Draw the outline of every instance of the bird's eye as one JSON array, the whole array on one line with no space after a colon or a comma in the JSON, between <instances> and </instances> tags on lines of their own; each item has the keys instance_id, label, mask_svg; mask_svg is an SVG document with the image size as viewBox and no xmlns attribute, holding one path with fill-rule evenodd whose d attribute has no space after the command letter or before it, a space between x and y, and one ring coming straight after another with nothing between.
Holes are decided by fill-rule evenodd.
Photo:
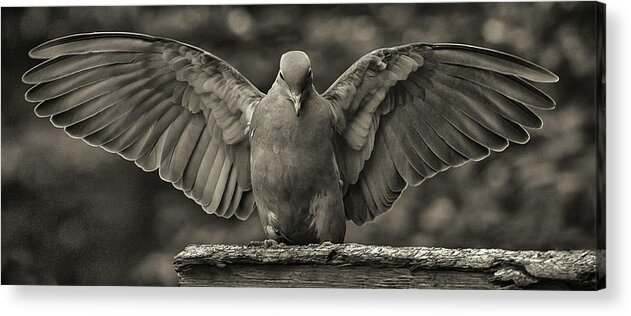
<instances>
[{"instance_id":1,"label":"bird's eye","mask_svg":"<svg viewBox=\"0 0 631 316\"><path fill-rule=\"evenodd\" d=\"M282 73L283 72L279 72L280 77L284 82L285 80L285 79Z\"/></svg>"}]
</instances>

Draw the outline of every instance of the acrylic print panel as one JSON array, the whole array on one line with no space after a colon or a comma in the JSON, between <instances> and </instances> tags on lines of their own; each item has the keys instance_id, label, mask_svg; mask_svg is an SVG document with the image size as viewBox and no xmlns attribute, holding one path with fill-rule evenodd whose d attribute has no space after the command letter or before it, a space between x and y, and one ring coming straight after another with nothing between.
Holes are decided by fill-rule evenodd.
<instances>
[{"instance_id":1,"label":"acrylic print panel","mask_svg":"<svg viewBox=\"0 0 631 316\"><path fill-rule=\"evenodd\" d=\"M496 3L110 7L2 8L2 284L69 285L158 285L330 287L594 289L604 287L604 121L604 6L591 2Z\"/></svg>"}]
</instances>

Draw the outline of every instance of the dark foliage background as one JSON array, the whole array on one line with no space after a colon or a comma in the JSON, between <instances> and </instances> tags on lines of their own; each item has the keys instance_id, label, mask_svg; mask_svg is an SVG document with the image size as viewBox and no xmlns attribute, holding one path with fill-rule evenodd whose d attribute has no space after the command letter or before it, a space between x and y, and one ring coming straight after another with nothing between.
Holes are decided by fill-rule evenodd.
<instances>
[{"instance_id":1,"label":"dark foliage background","mask_svg":"<svg viewBox=\"0 0 631 316\"><path fill-rule=\"evenodd\" d=\"M357 58L375 48L417 41L436 42L461 42L503 50L530 59L556 72L562 80L556 85L539 85L559 103L555 111L541 112L546 126L531 133L532 139L526 146L515 145L478 163L472 163L437 176L417 188L409 188L391 212L360 228L348 224L347 241L370 244L537 249L595 248L595 238L595 44L594 4L590 3L559 3L267 6L2 8L2 284L174 285L177 281L171 265L172 257L189 243L241 243L264 238L256 216L245 222L209 216L168 183L163 183L155 173L147 174L121 158L71 138L45 120L36 118L23 96L27 88L20 80L22 73L37 63L26 56L29 49L46 40L72 33L94 31L130 31L174 38L206 49L229 61L263 91L268 89L276 75L279 55L290 49L304 49L311 57L317 88L322 91Z\"/></svg>"}]
</instances>

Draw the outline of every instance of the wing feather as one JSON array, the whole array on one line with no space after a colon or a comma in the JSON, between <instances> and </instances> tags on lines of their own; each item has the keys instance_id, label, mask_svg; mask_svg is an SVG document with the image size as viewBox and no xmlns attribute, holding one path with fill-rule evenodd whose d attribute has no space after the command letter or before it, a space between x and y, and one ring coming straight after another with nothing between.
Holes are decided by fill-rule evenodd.
<instances>
[{"instance_id":1,"label":"wing feather","mask_svg":"<svg viewBox=\"0 0 631 316\"><path fill-rule=\"evenodd\" d=\"M555 105L554 101L544 93L538 89L524 81L516 77L503 75L493 71L478 69L467 67L460 67L449 65L441 64L436 66L437 70L458 78L467 80L497 92L516 101L524 103L527 105L542 109L554 109Z\"/></svg>"},{"instance_id":2,"label":"wing feather","mask_svg":"<svg viewBox=\"0 0 631 316\"><path fill-rule=\"evenodd\" d=\"M23 82L35 85L24 95L28 101L40 103L34 109L38 116L49 117L54 126L63 128L72 137L80 138L89 144L116 153L147 171L157 170L161 178L171 183L199 204L208 212L227 217L235 215L241 219L247 218L255 208L251 192L248 141L245 137L245 127L257 103L264 95L237 71L221 59L196 47L173 40L132 33L85 33L54 39L36 47L28 55L45 61L23 74Z\"/></svg>"},{"instance_id":3,"label":"wing feather","mask_svg":"<svg viewBox=\"0 0 631 316\"><path fill-rule=\"evenodd\" d=\"M242 220L247 218L256 208L253 191L249 190L251 191L243 192L236 208L235 217Z\"/></svg>"},{"instance_id":4,"label":"wing feather","mask_svg":"<svg viewBox=\"0 0 631 316\"><path fill-rule=\"evenodd\" d=\"M159 175L164 180L173 183L177 181L182 174L173 174L171 162L175 154L176 147L178 146L180 141L183 136L189 137L196 140L196 136L185 133L186 128L194 122L191 118L192 114L190 112L182 110L178 117L172 122L167 131L165 142L160 154Z\"/></svg>"},{"instance_id":5,"label":"wing feather","mask_svg":"<svg viewBox=\"0 0 631 316\"><path fill-rule=\"evenodd\" d=\"M542 67L517 57L497 51L462 44L434 44L418 43L373 51L357 61L322 95L330 101L336 120L335 125L339 135L335 148L338 166L344 182L344 204L347 218L360 225L387 211L407 184L416 186L437 173L473 160L477 161L485 158L493 151L503 151L511 142L524 143L530 139L526 128L540 128L543 122L530 108L549 110L555 107L554 100L525 80L540 82L556 82L558 77Z\"/></svg>"},{"instance_id":6,"label":"wing feather","mask_svg":"<svg viewBox=\"0 0 631 316\"><path fill-rule=\"evenodd\" d=\"M159 158L160 153L164 145L166 138L166 133L162 133L156 142L152 142L153 144L149 150L145 151L135 159L135 164L145 171L154 171L159 168L160 163ZM135 142L132 146L136 145L140 148L145 148L146 142L150 141L152 135L156 135L148 132L142 137Z\"/></svg>"},{"instance_id":7,"label":"wing feather","mask_svg":"<svg viewBox=\"0 0 631 316\"><path fill-rule=\"evenodd\" d=\"M90 121L100 122L103 124L108 124L133 108L130 104L136 105L149 97L152 92L143 88L143 82L139 81L135 84L130 84L119 90L103 95L68 110L52 116L51 121L55 127L66 127L74 125L87 119L107 111L114 112L105 114ZM79 136L86 136L97 130L86 128L87 132Z\"/></svg>"},{"instance_id":8,"label":"wing feather","mask_svg":"<svg viewBox=\"0 0 631 316\"><path fill-rule=\"evenodd\" d=\"M190 160L192 154L198 141L201 136L205 124L202 117L196 116L190 120L184 131L180 136L178 141L173 151L173 155L170 159L168 167L168 172L164 177L166 181L177 183L181 183L180 181L184 174L185 169ZM176 188L181 189L183 188L181 187L176 186Z\"/></svg>"},{"instance_id":9,"label":"wing feather","mask_svg":"<svg viewBox=\"0 0 631 316\"><path fill-rule=\"evenodd\" d=\"M233 214L233 210L231 211L229 208L234 194L237 189L238 191L237 184L237 173L236 169L233 165L229 172L230 172L229 177L224 188L222 197L220 199L220 203L218 207L217 214L220 216L230 218Z\"/></svg>"},{"instance_id":10,"label":"wing feather","mask_svg":"<svg viewBox=\"0 0 631 316\"><path fill-rule=\"evenodd\" d=\"M100 54L90 53L85 53L77 55L65 56L60 56L46 61L33 68L25 73L22 78L24 82L33 84L52 81L68 77L80 72L86 72L93 69L111 65L130 65L141 54L137 53L115 52L113 53L104 53Z\"/></svg>"},{"instance_id":11,"label":"wing feather","mask_svg":"<svg viewBox=\"0 0 631 316\"><path fill-rule=\"evenodd\" d=\"M206 184L203 189L199 203L200 203L208 213L208 208L209 204L211 204L213 196L214 195L216 186L217 186L219 177L224 173L225 166L227 162L225 152L219 147L212 166L209 173Z\"/></svg>"},{"instance_id":12,"label":"wing feather","mask_svg":"<svg viewBox=\"0 0 631 316\"><path fill-rule=\"evenodd\" d=\"M189 193L192 189L194 185L199 171L204 160L205 154L208 148L212 138L212 134L209 130L213 127L210 125L206 125L204 129L202 130L201 135L196 144L192 154L190 158L187 163L182 180L181 188L189 197L191 196Z\"/></svg>"},{"instance_id":13,"label":"wing feather","mask_svg":"<svg viewBox=\"0 0 631 316\"><path fill-rule=\"evenodd\" d=\"M441 78L438 74L436 80L432 80L431 84L435 89L437 96L450 103L452 107L476 122L482 127L490 131L503 138L501 142L508 146L504 139L519 143L524 143L528 140L529 136L525 129L497 113L498 111L493 109L493 105L483 102L487 100L483 97L482 102L471 97L462 91L458 90L459 82L450 81L450 79L445 77ZM498 146L486 146L495 150Z\"/></svg>"},{"instance_id":14,"label":"wing feather","mask_svg":"<svg viewBox=\"0 0 631 316\"><path fill-rule=\"evenodd\" d=\"M138 63L132 63L130 64L124 64L110 65L98 68L87 70L48 82L43 82L36 85L27 91L25 97L28 101L35 102L39 102L57 97L68 93L79 88L98 82L110 77L119 76L124 74L142 69L142 64Z\"/></svg>"},{"instance_id":15,"label":"wing feather","mask_svg":"<svg viewBox=\"0 0 631 316\"><path fill-rule=\"evenodd\" d=\"M201 202L207 182L214 164L218 151L220 150L219 145L219 141L218 137L212 137L207 149L202 159L202 162L196 176L194 180L195 182L192 188L191 196L197 202L204 207L205 204Z\"/></svg>"},{"instance_id":16,"label":"wing feather","mask_svg":"<svg viewBox=\"0 0 631 316\"><path fill-rule=\"evenodd\" d=\"M220 203L224 194L226 187L232 168L232 162L226 158L222 167L219 174L218 179L211 196L211 200L209 204L205 209L208 213L213 213L217 212L219 216L223 216L224 212L218 209Z\"/></svg>"},{"instance_id":17,"label":"wing feather","mask_svg":"<svg viewBox=\"0 0 631 316\"><path fill-rule=\"evenodd\" d=\"M557 82L558 78L555 74L540 66L513 55L485 48L468 45L458 44L445 43L431 45L432 49L433 59L445 64L452 64L472 67L489 70L500 73L521 77L536 82Z\"/></svg>"},{"instance_id":18,"label":"wing feather","mask_svg":"<svg viewBox=\"0 0 631 316\"><path fill-rule=\"evenodd\" d=\"M461 100L454 100L453 95L439 95L432 92L427 94L426 102L439 115L456 129L471 140L484 147L497 151L503 151L508 145L508 141L504 138L496 134L491 130L486 128L467 115L461 108L465 103L457 102Z\"/></svg>"},{"instance_id":19,"label":"wing feather","mask_svg":"<svg viewBox=\"0 0 631 316\"><path fill-rule=\"evenodd\" d=\"M386 150L390 153L390 156L399 174L409 183L420 183L423 179L423 175L412 166L413 162L410 162L408 155L412 156L412 152L405 152L406 147L402 143L407 141L396 132L390 124L384 124L382 128L385 141Z\"/></svg>"}]
</instances>

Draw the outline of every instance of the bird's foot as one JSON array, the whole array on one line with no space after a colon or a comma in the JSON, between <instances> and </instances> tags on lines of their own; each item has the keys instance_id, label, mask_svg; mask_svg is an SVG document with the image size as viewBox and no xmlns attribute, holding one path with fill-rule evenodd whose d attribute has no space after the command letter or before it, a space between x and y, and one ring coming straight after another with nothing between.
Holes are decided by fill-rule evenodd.
<instances>
[{"instance_id":1,"label":"bird's foot","mask_svg":"<svg viewBox=\"0 0 631 316\"><path fill-rule=\"evenodd\" d=\"M259 241L260 240L255 241L251 241L248 243L248 247L262 247L266 248L277 247L284 247L285 245L284 243L280 243L275 240L271 239L265 239L267 240Z\"/></svg>"},{"instance_id":2,"label":"bird's foot","mask_svg":"<svg viewBox=\"0 0 631 316\"><path fill-rule=\"evenodd\" d=\"M259 240L252 240L254 241L250 241L247 245L247 247L259 247L263 245L263 241Z\"/></svg>"}]
</instances>

